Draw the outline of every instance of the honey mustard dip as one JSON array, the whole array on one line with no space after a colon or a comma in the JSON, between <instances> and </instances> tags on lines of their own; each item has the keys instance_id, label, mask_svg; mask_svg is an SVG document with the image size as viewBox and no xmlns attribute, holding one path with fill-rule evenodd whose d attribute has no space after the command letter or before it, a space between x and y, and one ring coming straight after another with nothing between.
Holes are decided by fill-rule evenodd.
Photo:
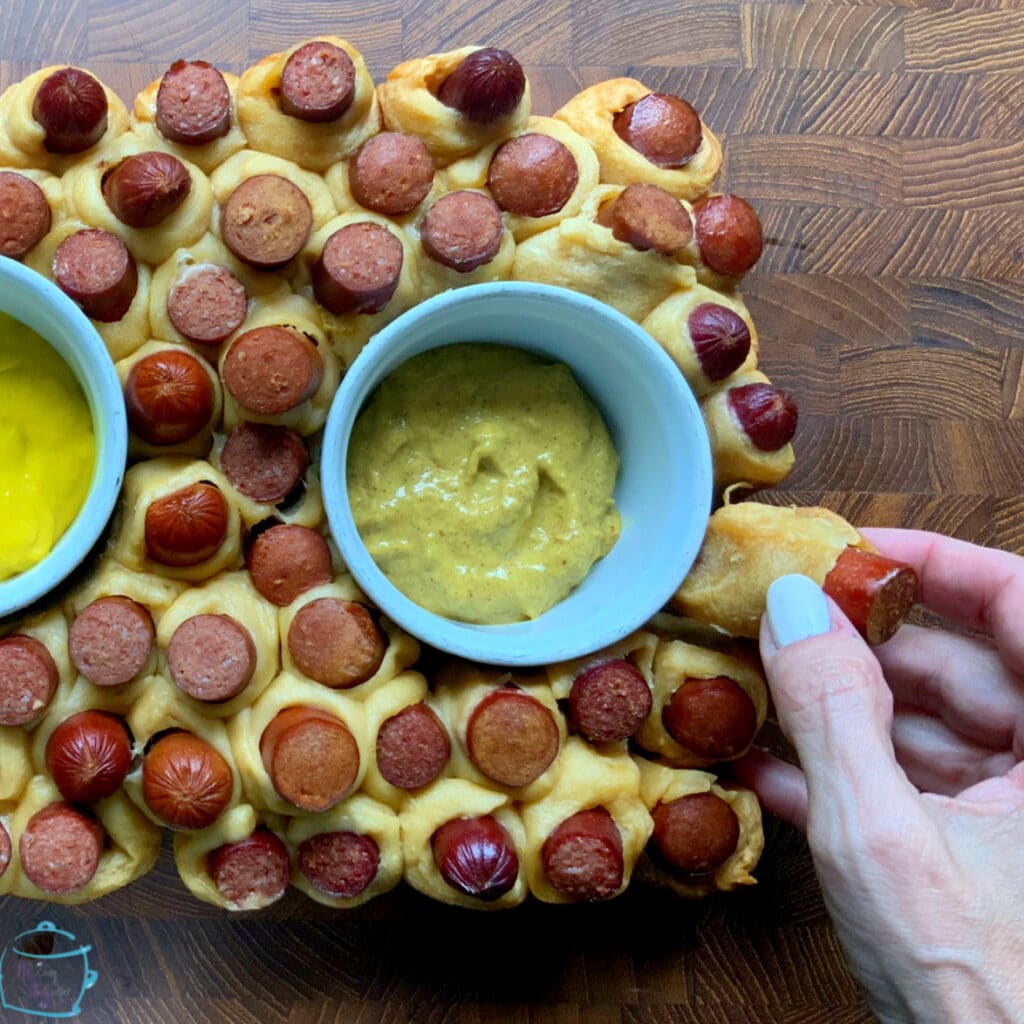
<instances>
[{"instance_id":1,"label":"honey mustard dip","mask_svg":"<svg viewBox=\"0 0 1024 1024\"><path fill-rule=\"evenodd\" d=\"M406 362L382 382L355 423L348 450L347 487L353 518L370 555L393 584L421 607L448 618L479 624L501 624L535 618L562 600L613 546L620 532L620 518L612 499L620 461L602 418L564 364L550 363L521 350L493 344L458 344L428 351Z\"/></svg>"},{"instance_id":2,"label":"honey mustard dip","mask_svg":"<svg viewBox=\"0 0 1024 1024\"><path fill-rule=\"evenodd\" d=\"M93 425L88 403L74 374L57 352L37 333L5 314L0 312L0 582L33 567L49 553L81 509L92 481L96 455Z\"/></svg>"}]
</instances>

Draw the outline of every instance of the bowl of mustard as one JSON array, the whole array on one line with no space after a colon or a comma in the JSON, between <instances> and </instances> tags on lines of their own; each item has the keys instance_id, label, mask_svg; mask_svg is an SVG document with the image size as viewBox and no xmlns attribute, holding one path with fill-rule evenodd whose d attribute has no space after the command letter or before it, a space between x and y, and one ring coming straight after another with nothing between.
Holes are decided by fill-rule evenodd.
<instances>
[{"instance_id":1,"label":"bowl of mustard","mask_svg":"<svg viewBox=\"0 0 1024 1024\"><path fill-rule=\"evenodd\" d=\"M118 378L102 340L83 312L50 281L7 257L0 257L0 620L33 604L66 579L92 549L110 518L123 480L127 447L126 413Z\"/></svg>"},{"instance_id":2,"label":"bowl of mustard","mask_svg":"<svg viewBox=\"0 0 1024 1024\"><path fill-rule=\"evenodd\" d=\"M336 394L324 432L321 467L324 501L333 536L354 579L384 614L430 646L483 663L506 666L540 665L585 655L614 643L640 626L663 606L692 566L704 535L712 497L712 465L708 438L697 402L672 361L642 328L599 301L564 289L532 283L502 282L448 291L413 308L378 333L354 361Z\"/></svg>"}]
</instances>

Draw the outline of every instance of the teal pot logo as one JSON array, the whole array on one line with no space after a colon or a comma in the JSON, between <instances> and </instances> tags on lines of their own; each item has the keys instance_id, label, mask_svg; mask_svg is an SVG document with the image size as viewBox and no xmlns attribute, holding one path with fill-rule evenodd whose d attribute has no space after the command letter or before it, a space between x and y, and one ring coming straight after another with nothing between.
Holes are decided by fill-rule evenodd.
<instances>
[{"instance_id":1,"label":"teal pot logo","mask_svg":"<svg viewBox=\"0 0 1024 1024\"><path fill-rule=\"evenodd\" d=\"M11 946L0 953L0 1001L4 1008L44 1018L69 1018L79 1015L81 999L86 990L94 986L98 978L97 972L89 968L88 955L92 947L80 945L75 936L44 920L33 930L18 935Z\"/></svg>"}]
</instances>

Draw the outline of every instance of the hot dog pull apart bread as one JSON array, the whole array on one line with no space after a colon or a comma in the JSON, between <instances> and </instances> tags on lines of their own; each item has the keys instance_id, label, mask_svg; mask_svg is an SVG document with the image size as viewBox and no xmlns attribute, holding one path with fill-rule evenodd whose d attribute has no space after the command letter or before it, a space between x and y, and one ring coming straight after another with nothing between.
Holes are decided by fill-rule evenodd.
<instances>
[{"instance_id":1,"label":"hot dog pull apart bread","mask_svg":"<svg viewBox=\"0 0 1024 1024\"><path fill-rule=\"evenodd\" d=\"M59 175L74 165L84 153L91 158L101 155L107 146L122 135L129 127L128 113L120 98L86 70L68 66L48 66L9 87L0 97L0 167L35 168Z\"/></svg>"},{"instance_id":2,"label":"hot dog pull apart bread","mask_svg":"<svg viewBox=\"0 0 1024 1024\"><path fill-rule=\"evenodd\" d=\"M679 97L654 93L640 82L625 77L599 83L580 92L554 114L590 142L597 154L603 183L626 185L645 183L657 185L678 198L693 201L707 193L722 164L721 145L690 104Z\"/></svg>"},{"instance_id":3,"label":"hot dog pull apart bread","mask_svg":"<svg viewBox=\"0 0 1024 1024\"><path fill-rule=\"evenodd\" d=\"M297 44L282 53L267 56L242 74L237 93L238 118L250 148L292 160L307 169L321 173L356 150L366 139L380 131L380 111L376 91L361 54L344 39L327 36Z\"/></svg>"},{"instance_id":4,"label":"hot dog pull apart bread","mask_svg":"<svg viewBox=\"0 0 1024 1024\"><path fill-rule=\"evenodd\" d=\"M524 129L530 114L530 87L522 68L513 55L502 49L470 47L410 60L393 69L377 89L385 130L418 136L426 145L437 167L442 168L459 159Z\"/></svg>"},{"instance_id":5,"label":"hot dog pull apart bread","mask_svg":"<svg viewBox=\"0 0 1024 1024\"><path fill-rule=\"evenodd\" d=\"M223 73L206 61L177 60L157 79L136 96L131 118L131 131L147 149L160 149L197 166L207 175L234 153L246 145L246 137L239 124L236 106L239 80L235 75Z\"/></svg>"},{"instance_id":6,"label":"hot dog pull apart bread","mask_svg":"<svg viewBox=\"0 0 1024 1024\"><path fill-rule=\"evenodd\" d=\"M745 788L718 782L713 775L700 771L675 769L638 759L641 799L653 818L654 830L646 851L637 866L636 877L647 884L668 888L684 898L702 898L715 891L726 891L757 883L751 873L763 853L764 839L761 810L756 795Z\"/></svg>"}]
</instances>

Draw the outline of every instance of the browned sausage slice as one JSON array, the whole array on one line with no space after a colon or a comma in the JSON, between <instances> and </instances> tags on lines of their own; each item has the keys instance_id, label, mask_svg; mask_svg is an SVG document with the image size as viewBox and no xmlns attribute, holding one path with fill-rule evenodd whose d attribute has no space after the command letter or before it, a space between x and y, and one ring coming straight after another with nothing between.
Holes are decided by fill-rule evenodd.
<instances>
[{"instance_id":1,"label":"browned sausage slice","mask_svg":"<svg viewBox=\"0 0 1024 1024\"><path fill-rule=\"evenodd\" d=\"M378 874L380 859L379 846L371 836L347 831L335 831L312 836L300 845L298 853L299 868L314 887L326 895L341 899L351 899L357 897L369 887Z\"/></svg>"},{"instance_id":2,"label":"browned sausage slice","mask_svg":"<svg viewBox=\"0 0 1024 1024\"><path fill-rule=\"evenodd\" d=\"M227 614L200 614L188 618L177 627L168 643L167 656L168 671L173 682L180 690L198 700L211 703L230 700L243 691L251 679L256 666L256 650L250 631Z\"/></svg>"},{"instance_id":3,"label":"browned sausage slice","mask_svg":"<svg viewBox=\"0 0 1024 1024\"><path fill-rule=\"evenodd\" d=\"M279 175L265 174L247 179L237 186L222 208L221 231L224 242L236 257L256 269L267 270L280 268L301 250L311 231L313 219L309 200L299 187Z\"/></svg>"},{"instance_id":4,"label":"browned sausage slice","mask_svg":"<svg viewBox=\"0 0 1024 1024\"><path fill-rule=\"evenodd\" d=\"M218 487L212 483L199 482L158 498L149 505L145 513L144 528L147 553L150 558L165 565L179 567L196 565L211 557L224 542L227 535L228 519L228 506Z\"/></svg>"},{"instance_id":5,"label":"browned sausage slice","mask_svg":"<svg viewBox=\"0 0 1024 1024\"><path fill-rule=\"evenodd\" d=\"M231 98L225 79L219 70L205 61L176 60L163 75L157 92L155 123L158 130L165 138L183 145L204 145L227 134L231 124Z\"/></svg>"},{"instance_id":6,"label":"browned sausage slice","mask_svg":"<svg viewBox=\"0 0 1024 1024\"><path fill-rule=\"evenodd\" d=\"M736 852L740 837L740 828L737 816L728 804L713 793L707 792L687 796L657 805L652 813L654 824L652 844L659 860L678 875L703 875L717 870Z\"/></svg>"},{"instance_id":7,"label":"browned sausage slice","mask_svg":"<svg viewBox=\"0 0 1024 1024\"><path fill-rule=\"evenodd\" d=\"M45 752L46 767L65 800L74 803L93 803L110 796L120 787L131 767L132 759L132 741L125 722L115 715L96 710L86 710L70 716L56 727L47 741Z\"/></svg>"},{"instance_id":8,"label":"browned sausage slice","mask_svg":"<svg viewBox=\"0 0 1024 1024\"><path fill-rule=\"evenodd\" d=\"M545 772L557 756L560 738L557 726L551 712L535 698L513 687L505 687L493 691L482 699L471 712L466 728L466 744L469 757L481 772L494 781L509 787L527 786Z\"/></svg>"},{"instance_id":9,"label":"browned sausage slice","mask_svg":"<svg viewBox=\"0 0 1024 1024\"><path fill-rule=\"evenodd\" d=\"M105 687L121 685L130 681L140 672L149 660L155 640L154 624L149 612L144 606L122 594L97 599L89 604L74 620L69 630L69 653L78 672L95 685Z\"/></svg>"},{"instance_id":10,"label":"browned sausage slice","mask_svg":"<svg viewBox=\"0 0 1024 1024\"><path fill-rule=\"evenodd\" d=\"M687 319L687 327L695 353L705 376L712 381L721 381L736 371L748 356L751 344L751 335L746 323L735 311L716 303L707 302L699 305L691 311Z\"/></svg>"},{"instance_id":11,"label":"browned sausage slice","mask_svg":"<svg viewBox=\"0 0 1024 1024\"><path fill-rule=\"evenodd\" d=\"M42 82L33 101L32 116L45 130L44 146L50 152L62 154L78 153L93 146L102 138L107 126L108 103L105 92L101 84L89 74L76 68L67 67L55 71Z\"/></svg>"},{"instance_id":12,"label":"browned sausage slice","mask_svg":"<svg viewBox=\"0 0 1024 1024\"><path fill-rule=\"evenodd\" d=\"M763 245L762 228L758 217L749 204L738 196L729 194L700 199L693 207L696 237L703 262L713 271L726 276L739 276L751 269L760 257Z\"/></svg>"},{"instance_id":13,"label":"browned sausage slice","mask_svg":"<svg viewBox=\"0 0 1024 1024\"><path fill-rule=\"evenodd\" d=\"M233 910L255 910L265 908L281 898L290 886L291 869L288 851L280 838L265 828L259 828L250 837L223 845L209 854L208 867L211 879L219 892Z\"/></svg>"},{"instance_id":14,"label":"browned sausage slice","mask_svg":"<svg viewBox=\"0 0 1024 1024\"><path fill-rule=\"evenodd\" d=\"M495 257L501 245L504 233L501 211L493 199L481 193L464 190L447 193L432 205L421 225L421 240L424 251L432 259L460 273L468 273L489 262Z\"/></svg>"},{"instance_id":15,"label":"browned sausage slice","mask_svg":"<svg viewBox=\"0 0 1024 1024\"><path fill-rule=\"evenodd\" d=\"M0 878L2 878L10 863L12 851L12 847L9 833L2 820L0 822Z\"/></svg>"},{"instance_id":16,"label":"browned sausage slice","mask_svg":"<svg viewBox=\"0 0 1024 1024\"><path fill-rule=\"evenodd\" d=\"M228 805L232 796L233 780L230 767L219 751L206 741L188 732L178 731L163 736L146 753L142 766L142 792L144 801L154 816L173 829L203 829L214 823Z\"/></svg>"},{"instance_id":17,"label":"browned sausage slice","mask_svg":"<svg viewBox=\"0 0 1024 1024\"><path fill-rule=\"evenodd\" d=\"M457 110L474 123L488 125L514 111L524 94L526 82L525 74L518 60L508 51L495 48L484 48L469 54L441 84L437 94L440 102Z\"/></svg>"},{"instance_id":18,"label":"browned sausage slice","mask_svg":"<svg viewBox=\"0 0 1024 1024\"><path fill-rule=\"evenodd\" d=\"M348 688L369 680L380 667L387 645L386 638L364 605L336 598L319 598L302 607L292 620L287 637L289 652L301 672L320 683L335 688Z\"/></svg>"},{"instance_id":19,"label":"browned sausage slice","mask_svg":"<svg viewBox=\"0 0 1024 1024\"><path fill-rule=\"evenodd\" d=\"M602 206L597 218L598 222L611 229L614 237L640 251L650 250L670 256L689 244L693 237L693 227L689 214L676 198L660 187L650 184L633 184L625 188L615 200Z\"/></svg>"},{"instance_id":20,"label":"browned sausage slice","mask_svg":"<svg viewBox=\"0 0 1024 1024\"><path fill-rule=\"evenodd\" d=\"M286 61L280 80L280 106L285 114L308 122L321 123L330 122L339 119L351 105L355 94L355 70L352 60L344 50L328 42L316 40L299 47Z\"/></svg>"},{"instance_id":21,"label":"browned sausage slice","mask_svg":"<svg viewBox=\"0 0 1024 1024\"><path fill-rule=\"evenodd\" d=\"M432 851L435 863L443 879L451 886L463 894L486 901L495 901L515 887L519 872L519 859L513 842L506 829L491 815L477 817L453 819L437 829L432 838Z\"/></svg>"},{"instance_id":22,"label":"browned sausage slice","mask_svg":"<svg viewBox=\"0 0 1024 1024\"><path fill-rule=\"evenodd\" d=\"M10 171L0 171L0 255L20 261L49 231L53 220L49 204L41 188L27 176Z\"/></svg>"},{"instance_id":23,"label":"browned sausage slice","mask_svg":"<svg viewBox=\"0 0 1024 1024\"><path fill-rule=\"evenodd\" d=\"M319 303L335 315L374 314L384 308L393 296L398 285L404 259L402 244L392 232L382 225L370 222L357 222L342 227L328 238L312 273L313 291Z\"/></svg>"},{"instance_id":24,"label":"browned sausage slice","mask_svg":"<svg viewBox=\"0 0 1024 1024\"><path fill-rule=\"evenodd\" d=\"M667 731L676 741L702 758L715 761L735 758L745 751L753 740L757 726L755 706L749 695L733 680L725 675L711 678L689 678L673 692L662 713L662 721Z\"/></svg>"},{"instance_id":25,"label":"browned sausage slice","mask_svg":"<svg viewBox=\"0 0 1024 1024\"><path fill-rule=\"evenodd\" d=\"M104 830L95 820L66 803L54 803L45 807L32 816L19 840L19 854L22 871L32 884L42 891L52 895L61 895L77 891L89 883L98 869L104 841Z\"/></svg>"},{"instance_id":26,"label":"browned sausage slice","mask_svg":"<svg viewBox=\"0 0 1024 1024\"><path fill-rule=\"evenodd\" d=\"M275 789L282 798L302 809L312 812L321 812L333 807L350 792L358 776L360 761L358 745L346 725L338 718L322 710L304 706L294 706L279 712L263 732L260 741L261 759Z\"/></svg>"},{"instance_id":27,"label":"browned sausage slice","mask_svg":"<svg viewBox=\"0 0 1024 1024\"><path fill-rule=\"evenodd\" d=\"M574 191L578 182L578 168L575 158L565 145L553 137L538 133L528 133L508 140L497 149L489 167L487 184L492 196L501 209L527 217L537 218L556 213L562 209Z\"/></svg>"},{"instance_id":28,"label":"browned sausage slice","mask_svg":"<svg viewBox=\"0 0 1024 1024\"><path fill-rule=\"evenodd\" d=\"M253 543L248 556L247 565L254 586L260 594L273 604L283 607L288 605L303 593L312 588L330 582L332 575L331 553L323 536L310 528L288 523L274 526L260 534Z\"/></svg>"},{"instance_id":29,"label":"browned sausage slice","mask_svg":"<svg viewBox=\"0 0 1024 1024\"><path fill-rule=\"evenodd\" d=\"M913 568L874 552L848 546L840 555L823 584L823 590L836 602L869 644L876 645L886 642L896 633L916 600L918 588L918 577Z\"/></svg>"},{"instance_id":30,"label":"browned sausage slice","mask_svg":"<svg viewBox=\"0 0 1024 1024\"><path fill-rule=\"evenodd\" d=\"M102 322L116 322L123 317L131 305L136 293L138 281L136 263L124 243L114 235L102 229L82 229L69 236L57 249L53 259L52 272L57 285L93 319Z\"/></svg>"},{"instance_id":31,"label":"browned sausage slice","mask_svg":"<svg viewBox=\"0 0 1024 1024\"><path fill-rule=\"evenodd\" d=\"M316 345L300 332L281 326L267 326L253 329L242 334L231 344L222 367L222 378L225 387L240 405L258 415L282 415L312 397L320 385L324 371L323 359Z\"/></svg>"},{"instance_id":32,"label":"browned sausage slice","mask_svg":"<svg viewBox=\"0 0 1024 1024\"><path fill-rule=\"evenodd\" d=\"M411 212L429 193L433 183L435 169L432 157L424 142L415 135L395 132L383 132L365 141L348 166L349 185L353 196L360 205L388 216L399 216Z\"/></svg>"},{"instance_id":33,"label":"browned sausage slice","mask_svg":"<svg viewBox=\"0 0 1024 1024\"><path fill-rule=\"evenodd\" d=\"M146 355L132 366L124 386L124 395L129 427L139 438L156 447L184 443L209 425L214 411L216 396L211 376L199 360L187 351L171 348Z\"/></svg>"},{"instance_id":34,"label":"browned sausage slice","mask_svg":"<svg viewBox=\"0 0 1024 1024\"><path fill-rule=\"evenodd\" d=\"M411 790L427 785L440 775L448 761L451 748L447 731L435 712L423 702L408 706L385 721L379 730L376 742L376 756L378 769L385 780L398 788Z\"/></svg>"},{"instance_id":35,"label":"browned sausage slice","mask_svg":"<svg viewBox=\"0 0 1024 1024\"><path fill-rule=\"evenodd\" d=\"M103 195L109 208L122 223L135 228L151 228L159 225L180 207L191 191L192 179L184 165L172 155L157 150L130 156L104 175L102 186Z\"/></svg>"},{"instance_id":36,"label":"browned sausage slice","mask_svg":"<svg viewBox=\"0 0 1024 1024\"><path fill-rule=\"evenodd\" d=\"M542 846L541 859L545 875L553 888L572 902L590 902L607 899L615 895L622 886L624 874L623 848L621 835L610 813L603 807L596 807L573 814L553 830Z\"/></svg>"},{"instance_id":37,"label":"browned sausage slice","mask_svg":"<svg viewBox=\"0 0 1024 1024\"><path fill-rule=\"evenodd\" d=\"M762 451L777 451L790 442L795 433L798 421L798 406L792 397L769 383L757 382L730 388L726 395L727 405L753 446Z\"/></svg>"},{"instance_id":38,"label":"browned sausage slice","mask_svg":"<svg viewBox=\"0 0 1024 1024\"><path fill-rule=\"evenodd\" d=\"M685 166L699 150L702 140L702 128L699 116L691 105L679 97L667 94L652 93L627 106L613 117L613 129L620 138L655 165L667 168L677 168Z\"/></svg>"},{"instance_id":39,"label":"browned sausage slice","mask_svg":"<svg viewBox=\"0 0 1024 1024\"><path fill-rule=\"evenodd\" d=\"M242 494L256 502L276 505L284 501L300 485L309 466L309 455L301 437L296 431L279 425L242 422L230 435L221 453L221 468L231 483Z\"/></svg>"},{"instance_id":40,"label":"browned sausage slice","mask_svg":"<svg viewBox=\"0 0 1024 1024\"><path fill-rule=\"evenodd\" d=\"M650 713L653 701L651 689L638 669L626 659L612 659L589 667L575 677L569 696L570 715L579 732L592 742L601 743L623 740L635 734Z\"/></svg>"},{"instance_id":41,"label":"browned sausage slice","mask_svg":"<svg viewBox=\"0 0 1024 1024\"><path fill-rule=\"evenodd\" d=\"M217 345L243 325L248 311L248 296L243 284L226 268L212 264L199 264L188 268L179 276L169 291L167 299L167 313L172 324L187 340L204 345Z\"/></svg>"},{"instance_id":42,"label":"browned sausage slice","mask_svg":"<svg viewBox=\"0 0 1024 1024\"><path fill-rule=\"evenodd\" d=\"M0 726L23 726L32 723L50 703L56 690L59 678L56 663L45 645L38 639L24 635L14 635L0 640Z\"/></svg>"}]
</instances>

